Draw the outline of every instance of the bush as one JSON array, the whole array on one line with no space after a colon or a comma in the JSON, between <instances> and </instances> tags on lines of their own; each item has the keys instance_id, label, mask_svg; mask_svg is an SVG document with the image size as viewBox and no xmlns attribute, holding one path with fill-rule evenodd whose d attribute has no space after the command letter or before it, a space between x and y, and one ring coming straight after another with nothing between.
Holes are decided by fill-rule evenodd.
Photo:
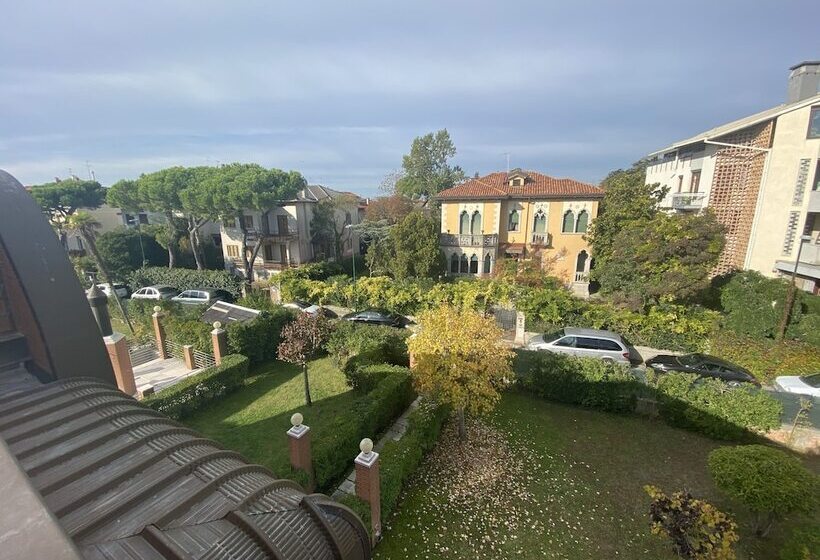
<instances>
[{"instance_id":1,"label":"bush","mask_svg":"<svg viewBox=\"0 0 820 560\"><path fill-rule=\"evenodd\" d=\"M406 343L410 331L383 326L362 325L347 321L339 321L325 347L338 367L346 374L364 365L383 363L406 366L409 362ZM348 361L357 356L360 357L348 367ZM349 378L349 383L354 386Z\"/></svg>"},{"instance_id":2,"label":"bush","mask_svg":"<svg viewBox=\"0 0 820 560\"><path fill-rule=\"evenodd\" d=\"M780 560L816 560L820 559L820 525L814 524L805 524L795 527L780 552L779 556Z\"/></svg>"},{"instance_id":3,"label":"bush","mask_svg":"<svg viewBox=\"0 0 820 560\"><path fill-rule=\"evenodd\" d=\"M732 440L745 440L753 436L752 431L765 432L781 426L782 405L767 393L755 387L731 387L721 380L715 379L701 379L692 374L671 373L660 376L657 383L661 417L670 425L699 432L717 439Z\"/></svg>"},{"instance_id":4,"label":"bush","mask_svg":"<svg viewBox=\"0 0 820 560\"><path fill-rule=\"evenodd\" d=\"M374 439L389 426L391 422L403 412L415 397L408 369L396 366L382 366L385 374L381 382L367 396L356 403L351 413L335 418L332 424L327 427L323 437L314 441L313 456L317 487L321 491L329 490L351 467L351 458L355 456L362 438L367 437Z\"/></svg>"},{"instance_id":5,"label":"bush","mask_svg":"<svg viewBox=\"0 0 820 560\"><path fill-rule=\"evenodd\" d=\"M820 371L820 352L817 347L808 343L791 340L786 340L779 342L769 339L754 338L736 334L728 330L721 330L713 338L711 348L712 354L742 366L750 371L761 381L769 381L780 375L803 375ZM800 324L807 323L807 317Z\"/></svg>"},{"instance_id":6,"label":"bush","mask_svg":"<svg viewBox=\"0 0 820 560\"><path fill-rule=\"evenodd\" d=\"M234 354L224 357L221 364L204 370L193 376L187 378L153 396L148 397L142 400L143 404L166 415L170 418L179 420L199 410L213 401L221 398L239 388L247 377L249 360L244 356Z\"/></svg>"},{"instance_id":7,"label":"bush","mask_svg":"<svg viewBox=\"0 0 820 560\"><path fill-rule=\"evenodd\" d=\"M818 477L806 469L799 460L783 451L763 445L748 445L746 446L722 447L710 452L708 459L708 467L717 487L731 497L741 502L757 516L756 533L760 536L765 536L774 521L794 512L811 514L818 506Z\"/></svg>"},{"instance_id":8,"label":"bush","mask_svg":"<svg viewBox=\"0 0 820 560\"><path fill-rule=\"evenodd\" d=\"M222 289L230 293L235 297L240 296L242 279L224 270L200 270L181 268L148 267L135 270L131 277L130 285L134 289L150 285L159 284L169 285L182 291L187 289L204 288Z\"/></svg>"},{"instance_id":9,"label":"bush","mask_svg":"<svg viewBox=\"0 0 820 560\"><path fill-rule=\"evenodd\" d=\"M783 279L767 278L755 271L745 271L734 274L721 290L721 305L725 314L724 323L727 328L739 334L760 338L774 338L782 319L789 282ZM789 322L796 325L801 322L803 292L797 289L794 305Z\"/></svg>"},{"instance_id":10,"label":"bush","mask_svg":"<svg viewBox=\"0 0 820 560\"><path fill-rule=\"evenodd\" d=\"M252 363L256 363L277 358L277 353L283 327L294 319L294 312L277 305L272 311L262 311L255 319L245 322L232 322L225 326L229 350L233 353L239 353L248 357Z\"/></svg>"},{"instance_id":11,"label":"bush","mask_svg":"<svg viewBox=\"0 0 820 560\"><path fill-rule=\"evenodd\" d=\"M145 264L149 266L160 266L167 265L168 259L168 254L157 242L155 238L135 228L120 227L100 234L96 241L99 252L109 271L116 281L126 281L129 275ZM143 254L146 262L143 264Z\"/></svg>"},{"instance_id":12,"label":"bush","mask_svg":"<svg viewBox=\"0 0 820 560\"><path fill-rule=\"evenodd\" d=\"M613 412L626 413L634 411L637 397L647 392L647 388L634 377L627 367L617 364L609 364L597 359L577 358L545 352L518 351L514 365L520 387L529 392L550 400Z\"/></svg>"},{"instance_id":13,"label":"bush","mask_svg":"<svg viewBox=\"0 0 820 560\"><path fill-rule=\"evenodd\" d=\"M236 304L241 306L264 311L272 311L280 306L278 305L271 300L270 293L268 289L253 289L245 296L237 300Z\"/></svg>"}]
</instances>

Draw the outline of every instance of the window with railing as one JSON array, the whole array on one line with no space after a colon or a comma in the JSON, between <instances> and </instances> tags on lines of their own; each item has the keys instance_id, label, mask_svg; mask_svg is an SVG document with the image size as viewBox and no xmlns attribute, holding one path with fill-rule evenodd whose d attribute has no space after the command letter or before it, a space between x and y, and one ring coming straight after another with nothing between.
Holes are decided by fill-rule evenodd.
<instances>
[{"instance_id":1,"label":"window with railing","mask_svg":"<svg viewBox=\"0 0 820 560\"><path fill-rule=\"evenodd\" d=\"M518 211L514 209L509 213L508 224L508 231L514 232L519 230L519 215Z\"/></svg>"},{"instance_id":2,"label":"window with railing","mask_svg":"<svg viewBox=\"0 0 820 560\"><path fill-rule=\"evenodd\" d=\"M547 217L543 211L539 210L535 215L534 219L533 230L536 233L542 233L546 232L547 224Z\"/></svg>"},{"instance_id":3,"label":"window with railing","mask_svg":"<svg viewBox=\"0 0 820 560\"><path fill-rule=\"evenodd\" d=\"M227 245L226 246L226 252L228 256L234 258L238 258L239 256L240 249L238 245L229 244Z\"/></svg>"}]
</instances>

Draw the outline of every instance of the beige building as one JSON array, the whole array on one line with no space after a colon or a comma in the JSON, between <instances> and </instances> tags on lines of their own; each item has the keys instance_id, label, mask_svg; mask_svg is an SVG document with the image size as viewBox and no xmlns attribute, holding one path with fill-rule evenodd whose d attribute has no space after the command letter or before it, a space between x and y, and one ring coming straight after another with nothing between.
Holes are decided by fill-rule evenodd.
<instances>
[{"instance_id":1,"label":"beige building","mask_svg":"<svg viewBox=\"0 0 820 560\"><path fill-rule=\"evenodd\" d=\"M537 259L549 273L581 292L586 292L590 265L590 250L584 235L597 213L599 201L603 198L603 189L570 179L557 179L535 172L514 170L508 173L499 172L476 178L441 192L437 197L441 202L441 228L440 245L447 261L448 273L455 275L485 276L491 274L500 258Z\"/></svg>"},{"instance_id":2,"label":"beige building","mask_svg":"<svg viewBox=\"0 0 820 560\"><path fill-rule=\"evenodd\" d=\"M791 68L786 103L710 130L651 154L646 179L647 184L659 184L670 189L662 205L670 211L687 212L710 208L725 227L727 242L716 272L723 273L737 269L754 269L768 276L785 276L793 273L799 252L800 258L797 268L798 286L815 293L820 290L820 140L820 62L803 62Z\"/></svg>"},{"instance_id":3,"label":"beige building","mask_svg":"<svg viewBox=\"0 0 820 560\"><path fill-rule=\"evenodd\" d=\"M359 253L359 239L357 234L344 226L359 224L363 211L363 200L355 194L338 191L318 185L310 185L299 192L293 200L285 201L267 213L267 223L263 223L263 213L258 211L244 211L242 217L246 230L250 232L249 248L251 252L260 238L263 244L254 263L254 280L265 280L285 269L295 267L319 259L331 260L344 258ZM317 205L324 200L337 200L335 214L337 231L341 233L342 255L333 255L334 248L318 243L311 226ZM242 230L235 217L224 220L221 225L221 244L226 269L239 273L243 270L241 255Z\"/></svg>"}]
</instances>

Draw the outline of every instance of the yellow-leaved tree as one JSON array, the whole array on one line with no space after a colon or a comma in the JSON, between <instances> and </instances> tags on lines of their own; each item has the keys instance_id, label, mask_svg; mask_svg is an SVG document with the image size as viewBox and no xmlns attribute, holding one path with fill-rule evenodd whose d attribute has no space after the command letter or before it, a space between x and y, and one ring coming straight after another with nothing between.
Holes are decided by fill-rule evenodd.
<instances>
[{"instance_id":1,"label":"yellow-leaved tree","mask_svg":"<svg viewBox=\"0 0 820 560\"><path fill-rule=\"evenodd\" d=\"M472 311L444 306L421 313L417 319L421 330L408 340L408 348L414 360L412 375L418 391L429 395L457 411L459 422L459 437L466 437L465 413L474 414L483 414L492 410L500 397L500 392L513 377L512 364L513 352L502 342L502 332L493 319Z\"/></svg>"}]
</instances>

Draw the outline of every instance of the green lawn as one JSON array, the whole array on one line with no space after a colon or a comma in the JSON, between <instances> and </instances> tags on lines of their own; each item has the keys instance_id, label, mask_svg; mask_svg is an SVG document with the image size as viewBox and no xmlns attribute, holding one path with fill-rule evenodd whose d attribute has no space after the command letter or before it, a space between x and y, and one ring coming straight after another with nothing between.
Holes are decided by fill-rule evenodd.
<instances>
[{"instance_id":1,"label":"green lawn","mask_svg":"<svg viewBox=\"0 0 820 560\"><path fill-rule=\"evenodd\" d=\"M252 462L267 466L280 476L288 478L290 469L286 431L291 427L290 416L297 411L303 413L305 425L310 426L313 441L319 439L335 418L346 413L358 397L346 384L344 376L332 363L330 358L323 358L309 363L309 373L313 406L305 406L303 379L299 367L279 362L264 364L254 369L246 387L186 419L185 424L230 448L239 451Z\"/></svg>"},{"instance_id":2,"label":"green lawn","mask_svg":"<svg viewBox=\"0 0 820 560\"><path fill-rule=\"evenodd\" d=\"M408 558L438 559L515 558L522 560L541 558L584 559L672 559L665 541L649 534L647 518L648 498L641 487L652 483L669 492L686 489L733 515L740 526L739 559L776 559L785 534L781 524L765 542L755 539L742 508L720 496L706 471L706 455L721 443L642 418L614 415L552 403L518 393L507 393L488 423L471 423L468 445L459 444L449 427L416 476L394 516L385 521L385 534L375 558L396 560Z\"/></svg>"}]
</instances>

